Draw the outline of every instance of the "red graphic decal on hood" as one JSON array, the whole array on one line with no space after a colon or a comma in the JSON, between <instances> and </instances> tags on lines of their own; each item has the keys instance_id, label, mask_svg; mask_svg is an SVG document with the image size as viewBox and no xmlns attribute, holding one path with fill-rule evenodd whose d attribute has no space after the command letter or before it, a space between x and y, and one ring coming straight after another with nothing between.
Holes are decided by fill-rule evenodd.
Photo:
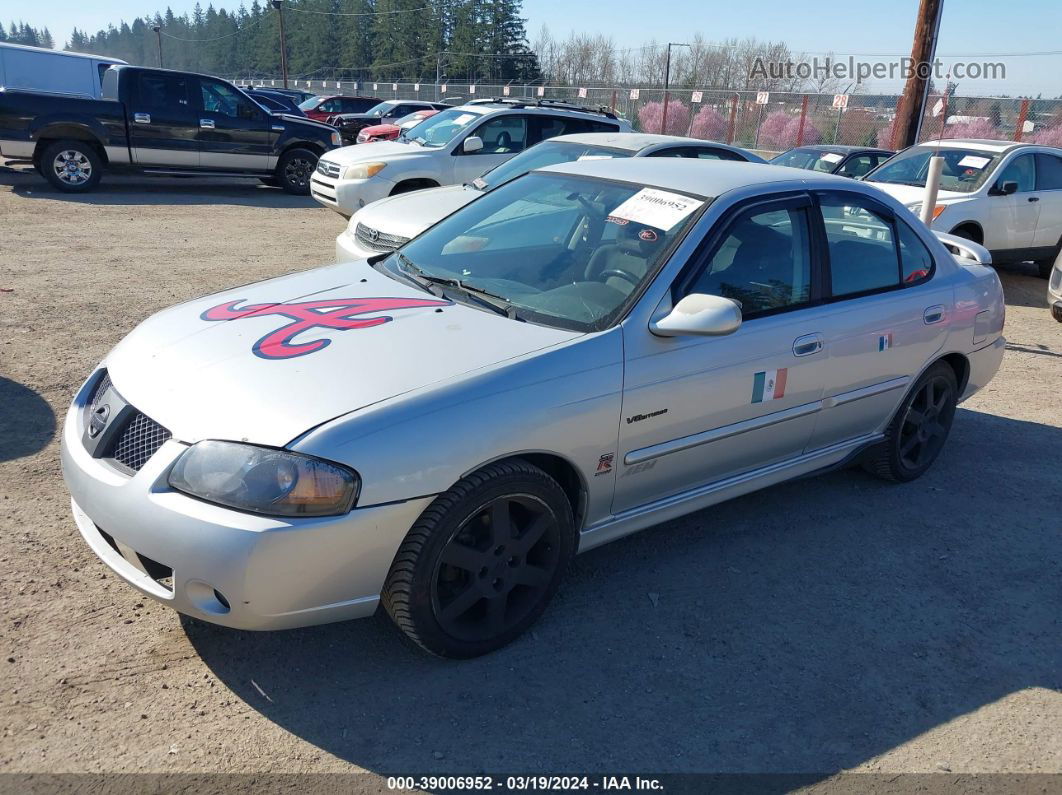
<instances>
[{"instance_id":1,"label":"red graphic decal on hood","mask_svg":"<svg viewBox=\"0 0 1062 795\"><path fill-rule=\"evenodd\" d=\"M452 302L444 300L376 297L372 298L341 298L291 303L250 304L243 307L236 307L244 298L209 308L200 315L203 320L218 321L275 315L290 318L290 322L260 338L252 347L253 354L266 359L285 359L306 355L327 347L332 342L328 337L305 342L292 342L297 335L318 328L340 331L372 327L389 322L394 318L386 315L366 318L361 316L369 313L409 308L450 306Z\"/></svg>"}]
</instances>

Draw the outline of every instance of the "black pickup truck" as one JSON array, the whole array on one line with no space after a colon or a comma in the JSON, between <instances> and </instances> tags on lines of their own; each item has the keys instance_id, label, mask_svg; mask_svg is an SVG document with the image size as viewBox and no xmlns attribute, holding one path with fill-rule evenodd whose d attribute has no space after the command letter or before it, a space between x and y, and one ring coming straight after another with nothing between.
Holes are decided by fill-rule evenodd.
<instances>
[{"instance_id":1,"label":"black pickup truck","mask_svg":"<svg viewBox=\"0 0 1062 795\"><path fill-rule=\"evenodd\" d=\"M310 178L320 155L342 143L337 128L307 119L269 113L228 82L208 76L176 71L117 65L104 72L101 100L71 95L0 90L0 154L9 159L32 161L37 169L54 187L67 192L86 192L97 186L103 171L179 175L256 177L291 193L308 195Z\"/></svg>"}]
</instances>

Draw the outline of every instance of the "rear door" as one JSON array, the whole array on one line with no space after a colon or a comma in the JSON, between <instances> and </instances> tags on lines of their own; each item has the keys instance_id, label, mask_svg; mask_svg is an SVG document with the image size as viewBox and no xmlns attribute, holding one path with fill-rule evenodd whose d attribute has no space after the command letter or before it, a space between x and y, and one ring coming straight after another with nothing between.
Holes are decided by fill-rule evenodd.
<instances>
[{"instance_id":1,"label":"rear door","mask_svg":"<svg viewBox=\"0 0 1062 795\"><path fill-rule=\"evenodd\" d=\"M264 172L271 171L275 165L273 146L283 128L283 123L262 110L235 88L224 82L205 77L197 79L198 129L197 136L200 152L200 168L213 170Z\"/></svg>"},{"instance_id":2,"label":"rear door","mask_svg":"<svg viewBox=\"0 0 1062 795\"><path fill-rule=\"evenodd\" d=\"M952 289L935 279L932 255L911 227L874 199L854 192L832 191L817 194L824 239L828 314L821 327L829 360L823 374L823 402L808 449L819 449L871 433L884 424L914 378L941 348L947 335Z\"/></svg>"},{"instance_id":3,"label":"rear door","mask_svg":"<svg viewBox=\"0 0 1062 795\"><path fill-rule=\"evenodd\" d=\"M195 79L178 73L141 71L133 75L134 87L128 95L131 99L127 112L129 116L130 144L135 162L143 166L155 166L179 168L197 168L199 164L198 121L195 99L193 95Z\"/></svg>"},{"instance_id":4,"label":"rear door","mask_svg":"<svg viewBox=\"0 0 1062 795\"><path fill-rule=\"evenodd\" d=\"M1055 248L1062 239L1062 157L1045 153L1035 154L1037 190L1040 206L1035 235L1034 245L1039 248Z\"/></svg>"},{"instance_id":5,"label":"rear door","mask_svg":"<svg viewBox=\"0 0 1062 795\"><path fill-rule=\"evenodd\" d=\"M625 377L618 455L620 464L613 510L618 512L732 476L801 455L811 435L821 395L826 358L822 332L825 308L816 300L818 271L812 245L811 198L804 193L785 199L761 199L738 210L717 234L711 233L671 291L673 303L690 293L718 294L741 302L743 323L735 333L721 337L657 337L642 325L624 325Z\"/></svg>"}]
</instances>

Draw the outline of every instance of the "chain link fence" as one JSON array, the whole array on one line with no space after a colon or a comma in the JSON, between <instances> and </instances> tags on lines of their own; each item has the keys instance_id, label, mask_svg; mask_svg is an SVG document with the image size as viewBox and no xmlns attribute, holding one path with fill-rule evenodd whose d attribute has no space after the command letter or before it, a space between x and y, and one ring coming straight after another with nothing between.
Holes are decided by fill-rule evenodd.
<instances>
[{"instance_id":1,"label":"chain link fence","mask_svg":"<svg viewBox=\"0 0 1062 795\"><path fill-rule=\"evenodd\" d=\"M840 97L830 94L674 89L668 91L666 120L664 110L665 90L658 88L553 86L530 84L497 84L382 82L289 79L289 87L324 94L372 96L383 99L416 99L461 104L470 100L497 97L559 100L593 108L605 108L630 121L637 130L723 141L770 154L800 145L831 144L892 148L893 127L900 96L881 94L853 94ZM1062 147L1062 100L931 95L919 135L921 141L945 138L977 138L1013 141L1022 140ZM282 87L280 78L233 79L241 86Z\"/></svg>"}]
</instances>

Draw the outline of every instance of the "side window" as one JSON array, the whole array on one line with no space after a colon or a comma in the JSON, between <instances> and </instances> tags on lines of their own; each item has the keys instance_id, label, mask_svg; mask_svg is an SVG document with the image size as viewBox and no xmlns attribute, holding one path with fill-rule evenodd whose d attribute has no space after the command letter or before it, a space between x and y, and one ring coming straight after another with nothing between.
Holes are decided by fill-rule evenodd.
<instances>
[{"instance_id":1,"label":"side window","mask_svg":"<svg viewBox=\"0 0 1062 795\"><path fill-rule=\"evenodd\" d=\"M810 300L811 268L807 208L771 209L752 209L737 218L727 231L726 236L710 255L703 269L691 284L688 292L712 294L733 299L741 303L743 317L805 304Z\"/></svg>"},{"instance_id":2,"label":"side window","mask_svg":"<svg viewBox=\"0 0 1062 795\"><path fill-rule=\"evenodd\" d=\"M920 284L931 276L934 268L933 258L930 252L914 231L905 223L897 219L896 223L900 254L902 282L906 285Z\"/></svg>"},{"instance_id":3,"label":"side window","mask_svg":"<svg viewBox=\"0 0 1062 795\"><path fill-rule=\"evenodd\" d=\"M1036 190L1057 190L1062 189L1062 158L1054 155L1044 154L1036 154Z\"/></svg>"},{"instance_id":4,"label":"side window","mask_svg":"<svg viewBox=\"0 0 1062 795\"><path fill-rule=\"evenodd\" d=\"M743 161L741 157L727 150L711 147L685 146L687 147L674 147L650 153L649 157L672 157L711 160L720 160Z\"/></svg>"},{"instance_id":5,"label":"side window","mask_svg":"<svg viewBox=\"0 0 1062 795\"><path fill-rule=\"evenodd\" d=\"M863 176L870 171L876 161L871 155L866 154L850 157L837 172L840 175L854 178Z\"/></svg>"},{"instance_id":6,"label":"side window","mask_svg":"<svg viewBox=\"0 0 1062 795\"><path fill-rule=\"evenodd\" d=\"M886 219L864 204L861 197L849 195L838 196L824 195L819 199L828 247L830 266L831 290L833 296L845 296L898 286L901 282L897 249L892 221Z\"/></svg>"},{"instance_id":7,"label":"side window","mask_svg":"<svg viewBox=\"0 0 1062 795\"><path fill-rule=\"evenodd\" d=\"M521 152L524 148L527 136L527 118L521 115L509 114L488 120L477 128L474 134L480 137L484 144L483 149L473 154L511 154Z\"/></svg>"},{"instance_id":8,"label":"side window","mask_svg":"<svg viewBox=\"0 0 1062 795\"><path fill-rule=\"evenodd\" d=\"M996 182L996 187L1001 187L1004 182L1015 181L1018 185L1017 192L1028 192L1036 189L1036 169L1033 154L1024 154L1017 157L1007 165Z\"/></svg>"},{"instance_id":9,"label":"side window","mask_svg":"<svg viewBox=\"0 0 1062 795\"><path fill-rule=\"evenodd\" d=\"M138 109L146 112L153 111L178 111L187 108L189 101L188 82L186 78L173 75L141 73L138 80L138 94L139 104Z\"/></svg>"},{"instance_id":10,"label":"side window","mask_svg":"<svg viewBox=\"0 0 1062 795\"><path fill-rule=\"evenodd\" d=\"M236 89L224 83L207 79L200 79L202 109L206 112L214 113L231 118L249 119L254 117L255 113L253 108L249 105L245 97Z\"/></svg>"},{"instance_id":11,"label":"side window","mask_svg":"<svg viewBox=\"0 0 1062 795\"><path fill-rule=\"evenodd\" d=\"M532 145L559 135L573 133L577 131L571 127L568 121L560 118L537 115L529 118L530 124L530 134L528 145Z\"/></svg>"},{"instance_id":12,"label":"side window","mask_svg":"<svg viewBox=\"0 0 1062 795\"><path fill-rule=\"evenodd\" d=\"M316 109L318 111L328 113L342 112L342 107L340 101L336 99L330 99L321 103Z\"/></svg>"}]
</instances>

